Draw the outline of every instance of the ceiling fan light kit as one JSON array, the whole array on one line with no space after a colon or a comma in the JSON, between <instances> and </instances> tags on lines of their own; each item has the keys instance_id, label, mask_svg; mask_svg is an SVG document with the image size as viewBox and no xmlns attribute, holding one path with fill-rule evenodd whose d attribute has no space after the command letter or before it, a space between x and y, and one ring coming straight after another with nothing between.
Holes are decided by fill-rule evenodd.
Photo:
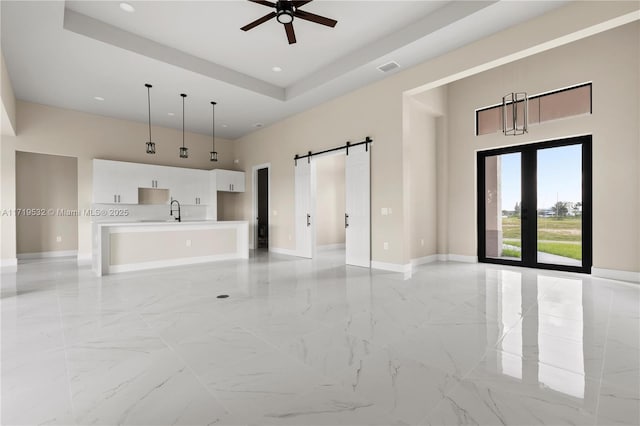
<instances>
[{"instance_id":1,"label":"ceiling fan light kit","mask_svg":"<svg viewBox=\"0 0 640 426\"><path fill-rule=\"evenodd\" d=\"M275 9L276 10L252 22L240 29L246 32L274 18L274 16L279 23L284 25L285 30L289 44L296 44L296 38L293 23L294 19L297 18L333 28L337 23L337 21L323 16L300 10L301 7L309 3L314 0L301 1L283 0L279 0L275 2L260 0L248 0L251 2Z\"/></svg>"}]
</instances>

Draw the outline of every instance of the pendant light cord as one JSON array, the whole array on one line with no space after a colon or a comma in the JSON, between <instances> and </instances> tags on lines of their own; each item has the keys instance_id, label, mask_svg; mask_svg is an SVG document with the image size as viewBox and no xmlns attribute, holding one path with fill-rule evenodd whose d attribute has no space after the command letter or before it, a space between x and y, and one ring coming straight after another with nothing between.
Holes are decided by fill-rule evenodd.
<instances>
[{"instance_id":1,"label":"pendant light cord","mask_svg":"<svg viewBox=\"0 0 640 426\"><path fill-rule=\"evenodd\" d=\"M183 116L182 114L183 122L183 149L185 145L185 118L184 114L185 108L185 99L186 95L184 94L182 94L183 102Z\"/></svg>"},{"instance_id":2,"label":"pendant light cord","mask_svg":"<svg viewBox=\"0 0 640 426\"><path fill-rule=\"evenodd\" d=\"M211 101L212 105L212 151L215 152L215 108L216 102Z\"/></svg>"},{"instance_id":3,"label":"pendant light cord","mask_svg":"<svg viewBox=\"0 0 640 426\"><path fill-rule=\"evenodd\" d=\"M151 127L150 108L150 85L147 85L148 93L148 108L149 124L149 142L153 141L152 140L151 135Z\"/></svg>"}]
</instances>

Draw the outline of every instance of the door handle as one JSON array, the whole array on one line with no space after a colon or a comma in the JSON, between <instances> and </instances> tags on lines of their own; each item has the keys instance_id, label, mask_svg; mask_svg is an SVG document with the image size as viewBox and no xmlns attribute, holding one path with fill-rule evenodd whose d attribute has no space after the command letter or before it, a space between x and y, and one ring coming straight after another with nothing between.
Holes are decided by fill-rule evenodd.
<instances>
[{"instance_id":1,"label":"door handle","mask_svg":"<svg viewBox=\"0 0 640 426\"><path fill-rule=\"evenodd\" d=\"M310 217L311 219L311 217L308 213L307 216L307 227L311 226Z\"/></svg>"},{"instance_id":2,"label":"door handle","mask_svg":"<svg viewBox=\"0 0 640 426\"><path fill-rule=\"evenodd\" d=\"M348 228L349 226L349 221L348 223L349 215L345 213L345 228Z\"/></svg>"}]
</instances>

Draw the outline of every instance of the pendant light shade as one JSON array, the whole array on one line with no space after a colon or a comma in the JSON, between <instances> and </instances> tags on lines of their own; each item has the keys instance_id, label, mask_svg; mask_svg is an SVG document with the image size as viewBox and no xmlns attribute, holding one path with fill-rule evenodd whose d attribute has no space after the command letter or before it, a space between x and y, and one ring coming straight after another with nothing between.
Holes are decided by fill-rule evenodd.
<instances>
[{"instance_id":1,"label":"pendant light shade","mask_svg":"<svg viewBox=\"0 0 640 426\"><path fill-rule=\"evenodd\" d=\"M153 86L149 84L145 84L146 89L147 87L148 93L148 113L149 135L149 139L147 143L146 141L146 153L149 154L155 154L156 152L155 144L156 143L152 142L151 136L151 132L150 99L150 88Z\"/></svg>"},{"instance_id":2,"label":"pendant light shade","mask_svg":"<svg viewBox=\"0 0 640 426\"><path fill-rule=\"evenodd\" d=\"M212 107L212 150L210 153L210 161L215 162L219 161L218 160L218 154L215 150L215 106L217 103L213 101L211 101Z\"/></svg>"},{"instance_id":3,"label":"pendant light shade","mask_svg":"<svg viewBox=\"0 0 640 426\"><path fill-rule=\"evenodd\" d=\"M502 98L502 127L504 135L514 135L512 136L522 135L528 132L528 96L526 92L513 92L506 95Z\"/></svg>"},{"instance_id":4,"label":"pendant light shade","mask_svg":"<svg viewBox=\"0 0 640 426\"><path fill-rule=\"evenodd\" d=\"M185 106L185 98L188 96L185 94L181 94L180 96L182 97L183 103L183 111L182 118L183 122L182 131L182 147L180 147L179 154L180 158L188 158L188 149L185 145L185 112L184 114L185 109L184 104Z\"/></svg>"}]
</instances>

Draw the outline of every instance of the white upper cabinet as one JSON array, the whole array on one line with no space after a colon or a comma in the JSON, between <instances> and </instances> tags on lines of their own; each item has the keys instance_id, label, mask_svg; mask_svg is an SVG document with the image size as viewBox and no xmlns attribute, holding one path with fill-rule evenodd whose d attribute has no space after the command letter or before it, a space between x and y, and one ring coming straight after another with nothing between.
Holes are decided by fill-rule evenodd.
<instances>
[{"instance_id":1,"label":"white upper cabinet","mask_svg":"<svg viewBox=\"0 0 640 426\"><path fill-rule=\"evenodd\" d=\"M243 172L217 169L213 171L215 174L217 189L218 191L233 192L245 192L245 173Z\"/></svg>"},{"instance_id":2,"label":"white upper cabinet","mask_svg":"<svg viewBox=\"0 0 640 426\"><path fill-rule=\"evenodd\" d=\"M93 203L112 204L138 204L138 187L137 183L140 178L140 172L135 163L131 163L103 160L93 160Z\"/></svg>"},{"instance_id":3,"label":"white upper cabinet","mask_svg":"<svg viewBox=\"0 0 640 426\"><path fill-rule=\"evenodd\" d=\"M170 168L170 173L169 178L170 184L169 186L171 198L177 200L184 205L205 205L209 203L209 171L196 169L174 168Z\"/></svg>"},{"instance_id":4,"label":"white upper cabinet","mask_svg":"<svg viewBox=\"0 0 640 426\"><path fill-rule=\"evenodd\" d=\"M144 164L136 164L140 170L139 186L143 188L151 188L168 189L170 186L170 178L169 178L172 167Z\"/></svg>"},{"instance_id":5,"label":"white upper cabinet","mask_svg":"<svg viewBox=\"0 0 640 426\"><path fill-rule=\"evenodd\" d=\"M184 205L207 205L212 207L211 212L207 211L207 217L216 217L217 191L236 192L245 192L245 173L241 172L225 170L204 170L104 160L93 159L93 203L102 204L138 204L138 188L148 188L169 189L171 198L177 200Z\"/></svg>"}]
</instances>

